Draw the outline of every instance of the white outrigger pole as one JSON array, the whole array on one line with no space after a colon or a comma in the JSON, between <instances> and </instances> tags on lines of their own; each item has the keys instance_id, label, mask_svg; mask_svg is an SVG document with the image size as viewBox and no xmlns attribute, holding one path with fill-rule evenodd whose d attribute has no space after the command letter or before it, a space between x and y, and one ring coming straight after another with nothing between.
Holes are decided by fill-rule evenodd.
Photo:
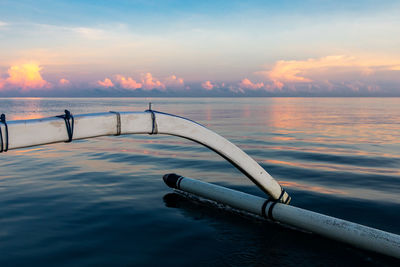
<instances>
[{"instance_id":1,"label":"white outrigger pole","mask_svg":"<svg viewBox=\"0 0 400 267\"><path fill-rule=\"evenodd\" d=\"M400 258L400 236L390 233L309 211L287 205L290 201L290 197L277 181L268 174L258 163L236 146L221 136L201 125L188 119L170 114L155 111L150 109L143 112L113 112L79 115L73 116L66 110L64 115L42 119L11 121L7 122L4 115L0 116L0 152L20 148L103 136L126 134L164 134L182 137L199 143L211 149L230 162L250 179L261 189L269 195L269 200L222 187L171 174L164 176L164 181L171 187L227 204L234 207L328 237L354 245L361 248Z\"/></svg>"},{"instance_id":2,"label":"white outrigger pole","mask_svg":"<svg viewBox=\"0 0 400 267\"><path fill-rule=\"evenodd\" d=\"M400 258L400 236L380 230L358 224L296 207L274 201L216 185L181 176L174 174L167 174L163 176L164 181L169 187L186 192L227 205L234 208L241 210L292 226L339 241L347 243L360 248L384 254L393 257Z\"/></svg>"},{"instance_id":3,"label":"white outrigger pole","mask_svg":"<svg viewBox=\"0 0 400 267\"><path fill-rule=\"evenodd\" d=\"M90 114L77 115L69 118L70 114L67 110L65 115L47 118L30 120L11 121L7 122L8 130L8 143L4 123L2 123L3 143L8 146L8 149L13 149L88 138L103 136L125 134L163 134L177 136L192 140L205 146L211 149L229 161L254 182L259 187L272 198L284 203L288 203L290 199L289 195L284 191L277 181L254 160L239 148L221 136L201 125L193 121L177 116L152 110L148 110L144 112L113 112ZM74 128L72 133L68 128Z\"/></svg>"}]
</instances>

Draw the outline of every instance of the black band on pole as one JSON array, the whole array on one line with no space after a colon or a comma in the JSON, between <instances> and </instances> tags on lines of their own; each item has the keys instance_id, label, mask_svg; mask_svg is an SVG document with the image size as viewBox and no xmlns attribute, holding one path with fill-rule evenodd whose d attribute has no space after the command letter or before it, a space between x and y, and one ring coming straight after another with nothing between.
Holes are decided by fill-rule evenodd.
<instances>
[{"instance_id":1,"label":"black band on pole","mask_svg":"<svg viewBox=\"0 0 400 267\"><path fill-rule=\"evenodd\" d=\"M282 198L284 195L286 191L281 187L281 193L278 199L276 200L280 202L283 202L281 201L282 199Z\"/></svg>"},{"instance_id":2,"label":"black band on pole","mask_svg":"<svg viewBox=\"0 0 400 267\"><path fill-rule=\"evenodd\" d=\"M275 200L275 199L270 198L266 200L263 204L261 208L261 213L263 217L270 219L274 221L276 221L275 220L272 213L274 206L279 202L281 202L281 200L286 191L282 189L281 193L278 199ZM289 201L287 199L284 204L285 204ZM266 211L267 207L268 207L268 211ZM270 204L269 207L268 206L268 204Z\"/></svg>"},{"instance_id":3,"label":"black band on pole","mask_svg":"<svg viewBox=\"0 0 400 267\"><path fill-rule=\"evenodd\" d=\"M121 133L121 117L119 112L114 111L110 111L110 113L112 113L116 114L117 118L117 134L115 134L115 136L119 136Z\"/></svg>"},{"instance_id":4,"label":"black band on pole","mask_svg":"<svg viewBox=\"0 0 400 267\"><path fill-rule=\"evenodd\" d=\"M283 198L286 192L287 195L287 193L281 186L281 193L278 199L276 200L279 201L281 203L285 204L289 204L290 200L291 202L291 198L292 197L288 196L285 201L282 201Z\"/></svg>"},{"instance_id":5,"label":"black band on pole","mask_svg":"<svg viewBox=\"0 0 400 267\"><path fill-rule=\"evenodd\" d=\"M149 109L148 109L144 112L149 112L151 113L152 123L152 129L151 133L149 133L150 135L157 134L158 131L157 128L155 113L151 108L151 103L149 103Z\"/></svg>"},{"instance_id":6,"label":"black band on pole","mask_svg":"<svg viewBox=\"0 0 400 267\"><path fill-rule=\"evenodd\" d=\"M5 126L5 139L6 137L5 143L5 147L3 150L3 145L4 145L1 128L0 126L1 143L1 148L0 153L3 152L7 152L8 150L9 137L8 136L8 126L6 121L6 117L5 114L1 114L0 118L0 122L4 124Z\"/></svg>"},{"instance_id":7,"label":"black band on pole","mask_svg":"<svg viewBox=\"0 0 400 267\"><path fill-rule=\"evenodd\" d=\"M275 218L274 220L272 212L274 207L277 203L276 201L273 201L270 206L268 210L268 218L272 220L273 221L275 221Z\"/></svg>"},{"instance_id":8,"label":"black band on pole","mask_svg":"<svg viewBox=\"0 0 400 267\"><path fill-rule=\"evenodd\" d=\"M57 116L56 117L64 119L68 136L68 141L65 142L71 142L73 138L74 126L74 118L70 111L66 110L65 109L65 114Z\"/></svg>"},{"instance_id":9,"label":"black band on pole","mask_svg":"<svg viewBox=\"0 0 400 267\"><path fill-rule=\"evenodd\" d=\"M176 188L179 189L180 189L180 187L181 181L185 178L181 176L176 183Z\"/></svg>"},{"instance_id":10,"label":"black band on pole","mask_svg":"<svg viewBox=\"0 0 400 267\"><path fill-rule=\"evenodd\" d=\"M267 215L266 217L274 221L276 221L274 220L272 212L274 207L279 201L280 203L282 198L286 192L282 187L281 189L281 193L278 199L275 200L269 199L263 204L263 209L262 211L264 216L265 214L265 210L269 202L272 202L268 209ZM287 199L284 204L286 204L288 201L288 199Z\"/></svg>"},{"instance_id":11,"label":"black band on pole","mask_svg":"<svg viewBox=\"0 0 400 267\"><path fill-rule=\"evenodd\" d=\"M271 200L272 199L267 199L263 204L261 208L261 211L262 217L268 218L267 214L266 213L266 208L268 204Z\"/></svg>"}]
</instances>

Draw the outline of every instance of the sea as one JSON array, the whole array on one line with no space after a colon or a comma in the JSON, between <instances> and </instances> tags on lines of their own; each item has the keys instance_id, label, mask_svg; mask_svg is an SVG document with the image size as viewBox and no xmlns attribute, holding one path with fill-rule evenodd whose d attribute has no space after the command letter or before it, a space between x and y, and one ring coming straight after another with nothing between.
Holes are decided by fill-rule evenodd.
<instances>
[{"instance_id":1,"label":"sea","mask_svg":"<svg viewBox=\"0 0 400 267\"><path fill-rule=\"evenodd\" d=\"M176 137L161 135L122 135L96 138L13 150L0 154L0 266L280 266L337 266L358 265L399 266L399 261L393 258L366 251L282 224L239 212L234 209L175 191L164 184L162 176L170 172L263 197L268 197L234 166L209 149L191 141ZM292 197L291 205L395 233L400 235L400 98L0 98L0 113L6 114L7 120L23 120L62 115L65 108L76 114L115 111L145 111L151 101L153 109L182 116L196 121L228 139L252 157L280 183Z\"/></svg>"}]
</instances>

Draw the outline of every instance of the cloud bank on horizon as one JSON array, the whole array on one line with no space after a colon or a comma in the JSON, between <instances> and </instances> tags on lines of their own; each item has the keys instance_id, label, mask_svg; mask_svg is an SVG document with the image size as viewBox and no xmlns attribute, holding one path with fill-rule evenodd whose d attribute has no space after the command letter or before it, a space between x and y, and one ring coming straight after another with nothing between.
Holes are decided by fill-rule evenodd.
<instances>
[{"instance_id":1,"label":"cloud bank on horizon","mask_svg":"<svg viewBox=\"0 0 400 267\"><path fill-rule=\"evenodd\" d=\"M63 0L52 3L41 1L34 2L21 0L17 3L12 1L1 1L0 9L0 96L69 96L80 95L93 96L144 95L193 96L306 96L310 95L327 96L379 95L386 96L400 96L400 54L398 48L400 44L400 3L396 1L380 1L378 6L374 1L330 1L317 2L310 0L305 1L275 2L250 0L245 3L238 1L218 1L203 3L191 1L122 1L92 3L88 1L72 2Z\"/></svg>"},{"instance_id":2,"label":"cloud bank on horizon","mask_svg":"<svg viewBox=\"0 0 400 267\"><path fill-rule=\"evenodd\" d=\"M156 91L160 93L168 91L173 93L184 92L187 96L196 91L210 92L217 91L221 95L227 94L232 95L261 94L289 94L304 93L321 95L338 92L342 94L361 93L390 94L395 95L397 91L386 88L389 83L395 88L400 85L400 65L385 62L362 60L352 57L340 55L341 56L329 56L315 59L297 60L280 60L276 62L268 69L256 71L252 74L258 81L252 81L246 77L234 82L216 82L208 80L191 84L191 86L185 84L184 79L175 75L168 76L161 80L155 77L149 72L139 75L137 79L120 74L116 74L97 81L80 82L79 86L74 85L70 80L63 78L50 82L44 79L42 75L43 68L36 63L31 62L10 66L5 77L0 79L0 93L17 93L21 94L40 91L57 93L57 90L69 89L72 95L78 88L101 88L106 90L110 93L118 93L117 89L124 89L131 92L138 91Z\"/></svg>"}]
</instances>

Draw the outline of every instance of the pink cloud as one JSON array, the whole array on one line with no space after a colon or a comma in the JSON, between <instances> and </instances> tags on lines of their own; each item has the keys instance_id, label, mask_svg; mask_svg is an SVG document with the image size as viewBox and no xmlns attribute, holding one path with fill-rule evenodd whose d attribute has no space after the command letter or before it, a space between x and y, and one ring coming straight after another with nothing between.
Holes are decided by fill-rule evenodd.
<instances>
[{"instance_id":1,"label":"pink cloud","mask_svg":"<svg viewBox=\"0 0 400 267\"><path fill-rule=\"evenodd\" d=\"M164 84L155 78L153 77L151 73L146 73L143 78L142 80L143 86L143 88L147 90L158 89L165 90L166 87L165 84Z\"/></svg>"},{"instance_id":2,"label":"pink cloud","mask_svg":"<svg viewBox=\"0 0 400 267\"><path fill-rule=\"evenodd\" d=\"M33 89L42 89L51 87L51 84L42 78L41 73L40 74L42 68L36 63L25 63L23 64L11 66L8 70L9 77L3 82L1 87L6 88L6 87L13 88L19 88L23 91L29 91Z\"/></svg>"},{"instance_id":3,"label":"pink cloud","mask_svg":"<svg viewBox=\"0 0 400 267\"><path fill-rule=\"evenodd\" d=\"M184 82L183 78L179 78L174 75L168 77L162 82L156 78L150 73L145 73L142 77L141 81L139 82L130 77L126 77L119 74L115 75L113 81L107 77L104 81L98 81L97 84L104 87L114 87L116 83L120 87L126 89L131 89L135 90L141 88L148 90L152 90L156 89L165 90L167 86L172 89L185 88Z\"/></svg>"},{"instance_id":4,"label":"pink cloud","mask_svg":"<svg viewBox=\"0 0 400 267\"><path fill-rule=\"evenodd\" d=\"M64 78L63 78L61 79L60 79L58 83L59 83L60 86L66 86L70 85L70 81Z\"/></svg>"},{"instance_id":5,"label":"pink cloud","mask_svg":"<svg viewBox=\"0 0 400 267\"><path fill-rule=\"evenodd\" d=\"M281 89L285 86L294 89L298 86L303 87L312 86L316 86L334 81L338 82L348 80L361 79L366 79L383 72L392 71L398 69L398 65L380 58L372 59L362 59L350 56L337 55L318 58L310 58L306 60L280 60L275 63L270 70L259 71L255 73L268 79L270 83L265 85L267 89ZM358 91L360 86L355 83L347 87L354 91Z\"/></svg>"},{"instance_id":6,"label":"pink cloud","mask_svg":"<svg viewBox=\"0 0 400 267\"><path fill-rule=\"evenodd\" d=\"M173 74L165 79L164 84L167 86L165 87L178 88L183 88L184 86L184 82L183 78L179 78Z\"/></svg>"},{"instance_id":7,"label":"pink cloud","mask_svg":"<svg viewBox=\"0 0 400 267\"><path fill-rule=\"evenodd\" d=\"M113 87L114 87L114 84L113 83L109 78L105 78L104 81L97 81L97 84L101 86L106 88Z\"/></svg>"},{"instance_id":8,"label":"pink cloud","mask_svg":"<svg viewBox=\"0 0 400 267\"><path fill-rule=\"evenodd\" d=\"M215 84L213 84L209 81L206 81L202 83L201 86L205 89L210 91L211 90L215 87Z\"/></svg>"},{"instance_id":9,"label":"pink cloud","mask_svg":"<svg viewBox=\"0 0 400 267\"><path fill-rule=\"evenodd\" d=\"M125 89L131 89L136 90L134 89L142 88L142 83L139 83L135 81L135 80L130 77L127 77L127 78L121 75L116 75L116 79L120 86Z\"/></svg>"},{"instance_id":10,"label":"pink cloud","mask_svg":"<svg viewBox=\"0 0 400 267\"><path fill-rule=\"evenodd\" d=\"M264 83L263 82L259 83L254 83L249 80L250 79L245 78L239 83L239 87L243 89L257 90L262 88L264 87Z\"/></svg>"}]
</instances>

